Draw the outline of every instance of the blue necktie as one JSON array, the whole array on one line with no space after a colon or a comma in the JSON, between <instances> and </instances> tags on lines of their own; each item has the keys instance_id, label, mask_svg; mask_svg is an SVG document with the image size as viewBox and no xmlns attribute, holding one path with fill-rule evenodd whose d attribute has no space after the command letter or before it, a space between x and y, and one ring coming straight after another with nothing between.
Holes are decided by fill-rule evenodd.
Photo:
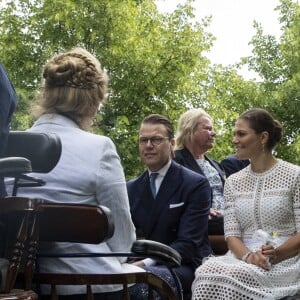
<instances>
[{"instance_id":1,"label":"blue necktie","mask_svg":"<svg viewBox=\"0 0 300 300\"><path fill-rule=\"evenodd\" d=\"M150 176L150 186L153 197L154 199L156 196L156 188L155 181L156 179L159 174L160 173L151 173Z\"/></svg>"}]
</instances>

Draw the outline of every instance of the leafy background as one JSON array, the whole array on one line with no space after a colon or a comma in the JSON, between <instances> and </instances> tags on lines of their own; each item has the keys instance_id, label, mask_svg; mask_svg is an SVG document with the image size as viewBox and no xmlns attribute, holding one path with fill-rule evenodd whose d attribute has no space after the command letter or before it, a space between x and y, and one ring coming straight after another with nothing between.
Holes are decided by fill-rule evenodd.
<instances>
[{"instance_id":1,"label":"leafy background","mask_svg":"<svg viewBox=\"0 0 300 300\"><path fill-rule=\"evenodd\" d=\"M272 36L264 34L262 26L258 23L254 24L256 33L250 42L253 46L252 56L242 58L238 64L228 67L212 64L203 53L210 51L215 39L208 29L211 19L207 18L196 22L191 0L180 6L173 13L163 14L159 12L153 0L103 0L99 1L81 0L23 0L19 1L6 1L6 5L0 8L0 60L5 65L18 93L19 103L12 124L13 130L24 130L31 126L34 121L29 112L35 103L41 80L41 70L46 60L58 52L68 50L75 46L82 46L97 56L110 77L110 90L109 97L98 116L93 128L94 133L108 135L115 143L122 161L127 179L139 174L144 168L139 159L137 141L138 128L142 119L150 113L162 113L171 119L175 128L180 114L192 107L203 107L213 118L215 128L218 134L216 143L209 155L219 161L235 151L231 142L233 123L241 112L251 107L264 107L283 123L285 130L285 138L276 150L277 156L299 165L300 159L300 88L300 7L297 2L290 0L282 0L276 9L279 10L282 35L279 42ZM261 80L246 80L238 74L237 70L245 65L258 73Z\"/></svg>"}]
</instances>

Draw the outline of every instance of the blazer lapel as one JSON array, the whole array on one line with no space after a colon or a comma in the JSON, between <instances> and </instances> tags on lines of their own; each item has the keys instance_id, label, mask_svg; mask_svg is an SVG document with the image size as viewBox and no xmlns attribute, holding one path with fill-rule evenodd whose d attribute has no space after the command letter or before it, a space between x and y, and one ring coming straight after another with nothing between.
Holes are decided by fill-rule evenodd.
<instances>
[{"instance_id":1,"label":"blazer lapel","mask_svg":"<svg viewBox=\"0 0 300 300\"><path fill-rule=\"evenodd\" d=\"M182 151L182 155L186 163L186 167L190 169L195 171L196 172L201 174L204 175L203 171L202 170L193 156L188 149L184 148L180 151Z\"/></svg>"},{"instance_id":2,"label":"blazer lapel","mask_svg":"<svg viewBox=\"0 0 300 300\"><path fill-rule=\"evenodd\" d=\"M152 214L153 210L156 210L156 206L158 202L156 203L157 199L153 199L150 188L150 181L148 171L145 171L141 176L137 182L136 185L137 190L134 194L134 200L131 204L131 211L132 215L139 219L139 223L142 220L143 225L137 233L139 237L149 238L150 231L151 231L155 222L152 218Z\"/></svg>"}]
</instances>

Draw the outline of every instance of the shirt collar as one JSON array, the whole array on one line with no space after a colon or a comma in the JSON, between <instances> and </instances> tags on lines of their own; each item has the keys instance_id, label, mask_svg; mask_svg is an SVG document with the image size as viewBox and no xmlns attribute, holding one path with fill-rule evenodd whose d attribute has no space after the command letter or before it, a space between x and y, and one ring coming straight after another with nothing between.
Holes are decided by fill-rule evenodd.
<instances>
[{"instance_id":1,"label":"shirt collar","mask_svg":"<svg viewBox=\"0 0 300 300\"><path fill-rule=\"evenodd\" d=\"M162 167L161 169L156 172L152 172L149 170L148 169L149 175L150 177L151 173L158 173L160 177L161 175L163 178L166 174L170 166L172 161L170 159L167 164Z\"/></svg>"}]
</instances>

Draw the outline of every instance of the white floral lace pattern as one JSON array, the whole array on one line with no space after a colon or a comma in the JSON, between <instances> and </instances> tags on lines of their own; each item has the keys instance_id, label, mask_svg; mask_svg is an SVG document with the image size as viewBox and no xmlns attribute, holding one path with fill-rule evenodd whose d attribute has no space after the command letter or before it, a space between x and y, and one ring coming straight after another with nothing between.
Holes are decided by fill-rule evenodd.
<instances>
[{"instance_id":1,"label":"white floral lace pattern","mask_svg":"<svg viewBox=\"0 0 300 300\"><path fill-rule=\"evenodd\" d=\"M300 231L300 167L278 159L277 164L269 171L262 173L253 173L250 166L237 173L230 176L226 181L224 193L226 201L226 206L224 214L224 221L225 237L234 236L239 237L246 242L250 249L255 246L251 242L254 232L260 228L268 232L276 231L283 241L295 233ZM229 251L226 255L207 259L204 264L197 269L195 275L195 280L192 287L193 299L217 299L222 300L251 299L255 300L262 299L280 299L284 297L293 295L300 291L300 255L294 257L272 266L271 271L265 271L257 266L245 263L236 257Z\"/></svg>"}]
</instances>

